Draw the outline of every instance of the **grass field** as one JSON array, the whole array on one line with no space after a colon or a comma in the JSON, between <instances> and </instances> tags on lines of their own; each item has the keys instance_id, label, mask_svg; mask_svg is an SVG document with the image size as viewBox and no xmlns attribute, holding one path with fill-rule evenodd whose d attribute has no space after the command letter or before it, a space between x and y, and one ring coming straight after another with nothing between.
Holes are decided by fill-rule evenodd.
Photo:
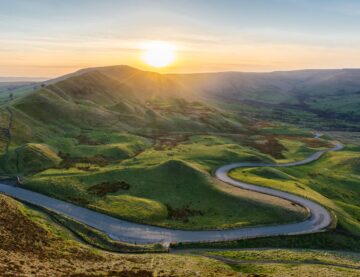
<instances>
[{"instance_id":1,"label":"grass field","mask_svg":"<svg viewBox=\"0 0 360 277\"><path fill-rule=\"evenodd\" d=\"M263 248L263 247L270 248L313 249L335 250L344 251L360 252L360 242L357 236L353 236L339 231L340 230L332 230L332 231L321 233L290 236L281 236L265 238L257 238L245 240L205 243L181 243L172 245L172 248L177 249L205 249L230 249Z\"/></svg>"},{"instance_id":2,"label":"grass field","mask_svg":"<svg viewBox=\"0 0 360 277\"><path fill-rule=\"evenodd\" d=\"M250 183L267 186L301 195L317 201L335 212L338 218L341 227L355 234L360 234L360 226L359 199L360 189L359 167L360 155L354 146L349 145L345 150L326 154L323 158L308 165L286 168L256 168L236 169L229 174L234 178L245 181Z\"/></svg>"},{"instance_id":3,"label":"grass field","mask_svg":"<svg viewBox=\"0 0 360 277\"><path fill-rule=\"evenodd\" d=\"M236 161L258 161L269 162L299 159L327 146L327 140L312 140L310 132L280 124L266 124L266 129L261 126L252 126L248 133L222 133L221 137L213 134L194 135L185 131L170 133L163 132L150 135L128 133L105 129L82 130L63 135L46 136L46 142L27 144L17 147L12 144L8 153L4 154L2 164L3 174L24 175L24 187L67 201L91 208L123 219L160 226L187 229L219 229L299 221L307 216L305 210L286 201L276 201L260 195L250 195L246 192L237 192L219 185L211 176L212 171L219 166ZM153 102L159 112L167 111L163 102ZM14 130L23 130L15 121Z\"/></svg>"},{"instance_id":4,"label":"grass field","mask_svg":"<svg viewBox=\"0 0 360 277\"><path fill-rule=\"evenodd\" d=\"M308 121L315 120L314 124L327 128L327 122L322 121L309 112L288 107L288 113L269 107L264 107L262 120L258 109L245 105L196 99L173 79L135 70L128 67L115 67L71 77L56 83L42 87L36 91L29 91L2 104L0 115L0 177L22 177L24 187L118 217L133 221L167 227L186 229L218 229L299 221L308 216L303 209L288 202L272 197L237 189L215 181L211 175L215 168L225 164L242 161L287 162L303 159L316 151L330 147L330 135L314 140L312 131L276 121L285 116L289 121L303 125L299 120ZM319 161L307 166L292 168L250 168L232 171L232 176L261 185L265 185L303 195L318 201L335 212L339 220L338 230L359 234L359 180L358 161L359 145L349 138L346 150L336 153L328 154ZM275 105L284 95L278 94L272 101ZM344 134L335 134L341 140ZM334 108L325 106L318 109Z\"/></svg>"},{"instance_id":5,"label":"grass field","mask_svg":"<svg viewBox=\"0 0 360 277\"><path fill-rule=\"evenodd\" d=\"M336 265L347 265L356 267L360 267L360 258L359 254L352 252L321 251L315 250L301 250L279 249L266 249L262 250L244 250L226 251L222 250L218 251L209 251L205 253L212 255L220 256L233 259L245 261L253 261L257 260L268 261L284 261L298 263L324 263Z\"/></svg>"},{"instance_id":6,"label":"grass field","mask_svg":"<svg viewBox=\"0 0 360 277\"><path fill-rule=\"evenodd\" d=\"M360 269L360 258L359 254L348 252L320 251L276 249L264 249L262 250L251 250L199 252L200 254L208 257L212 257L218 260L223 261L231 265L233 269L242 273L263 275L268 276L353 276L357 276Z\"/></svg>"},{"instance_id":7,"label":"grass field","mask_svg":"<svg viewBox=\"0 0 360 277\"><path fill-rule=\"evenodd\" d=\"M104 69L71 77L50 85L42 86L35 92L30 86L14 90L12 98L7 91L0 94L0 174L2 178L22 177L19 186L127 220L171 228L188 229L220 229L269 224L279 224L303 220L308 215L304 209L288 201L267 195L239 189L216 181L212 174L216 168L225 164L244 161L271 163L283 163L303 159L317 151L332 147L330 142L334 137L347 145L343 151L325 154L320 160L307 165L290 168L246 168L233 170L230 176L247 182L287 191L313 199L333 211L339 221L337 227L322 233L292 236L284 236L212 243L182 243L171 245L174 254L156 253L168 250L159 245L135 245L119 242L92 228L68 218L37 208L26 206L0 194L0 273L5 276L29 275L52 276L260 276L358 276L360 263L360 152L359 133L339 132L328 133L320 138L314 138L314 131L279 122L287 122L324 130L335 127L341 130L358 129L357 95L352 94L346 99L338 94L311 96L303 101L281 91L268 93L246 91L245 97L254 100L257 104L193 98L193 88L184 88L177 78L139 71L125 66ZM125 252L130 254L109 253Z\"/></svg>"},{"instance_id":8,"label":"grass field","mask_svg":"<svg viewBox=\"0 0 360 277\"><path fill-rule=\"evenodd\" d=\"M271 161L270 157L226 138L211 136L194 136L176 146L163 139L161 148L158 143L133 157L120 162L102 166L75 163L73 168L50 169L26 178L24 184L26 188L38 191L54 197L77 203L108 214L129 220L162 226L187 229L220 229L234 227L294 221L303 219L306 215L304 210L285 201L266 203L261 197L253 200L249 196L233 195L226 191L219 189L218 185L210 175L211 171L218 166L236 160Z\"/></svg>"},{"instance_id":9,"label":"grass field","mask_svg":"<svg viewBox=\"0 0 360 277\"><path fill-rule=\"evenodd\" d=\"M212 250L192 251L184 253L170 254L115 254L98 250L79 243L72 233L52 219L52 217L41 211L31 209L5 196L0 196L0 218L2 223L0 227L0 270L5 276L24 275L67 276L86 276L90 275L109 276L194 276L200 275L205 276L290 276L313 276L317 274L321 276L355 276L359 272L349 267L359 266L359 254L347 252L281 249L241 250L224 250L218 251Z\"/></svg>"},{"instance_id":10,"label":"grass field","mask_svg":"<svg viewBox=\"0 0 360 277\"><path fill-rule=\"evenodd\" d=\"M24 175L24 187L61 199L75 203L118 217L138 222L167 227L186 229L218 229L299 221L306 217L304 210L285 201L276 202L263 197L253 198L246 193L234 192L221 186L210 177L211 172L219 166L236 161L284 162L302 159L315 152L330 146L326 139L320 140L311 138L312 134L308 131L282 124L259 122L250 127L246 121L238 124L239 130L234 132L230 125L226 127L227 133L219 130L222 136L211 134L194 135L188 131L188 126L176 125L177 132L154 131L138 128L134 134L115 130L119 127L118 123L110 128L108 123L97 128L92 127L87 130L76 128L78 117L95 117L99 122L81 122L82 125L94 126L103 121L111 122L113 115L102 107L91 111L101 114L82 114L90 111L81 104L81 114L73 115L77 118L62 117L66 134L58 128L60 122L55 122L56 118L45 118L43 112L28 110L28 102L44 101L50 110L54 100L45 91L36 95L15 101L12 126L13 132L9 151L2 156L2 175ZM195 116L199 119L204 113L211 114L218 112L197 102L158 101L150 101L147 106L160 118L170 113L172 119L189 116L188 109L192 111L190 117ZM271 177L273 181L280 179L284 182L301 182L290 174L273 169L261 169L248 169L247 175L253 170L265 178ZM323 195L309 186L307 189L317 197L323 199ZM342 209L356 213L356 208L343 204ZM219 123L201 120L202 124L209 124L213 127ZM23 127L24 121L34 126L31 130ZM151 128L160 128L157 120L152 123ZM227 115L220 120L236 120ZM69 113L79 113L76 106ZM74 92L70 90L67 97L74 97ZM296 184L295 188L303 190L301 184ZM35 142L23 144L23 140L30 140ZM53 87L52 91L60 91L60 87ZM46 126L38 123L42 120L46 121ZM129 106L128 108L135 109L134 103Z\"/></svg>"},{"instance_id":11,"label":"grass field","mask_svg":"<svg viewBox=\"0 0 360 277\"><path fill-rule=\"evenodd\" d=\"M46 214L29 208L7 197L0 195L0 237L1 241L0 248L0 271L3 276L92 276L142 276L146 277L155 276L193 276L201 272L202 276L240 276L229 265L206 258L188 256L178 256L166 254L114 254L89 247L81 243L65 228L55 222ZM186 263L186 267L178 266Z\"/></svg>"}]
</instances>

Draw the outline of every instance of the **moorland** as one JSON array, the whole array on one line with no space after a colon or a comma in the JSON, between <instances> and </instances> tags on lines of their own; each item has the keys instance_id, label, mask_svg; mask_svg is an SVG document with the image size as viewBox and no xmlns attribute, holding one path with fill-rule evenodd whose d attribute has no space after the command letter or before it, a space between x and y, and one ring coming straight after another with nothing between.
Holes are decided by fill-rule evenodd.
<instances>
[{"instance_id":1,"label":"moorland","mask_svg":"<svg viewBox=\"0 0 360 277\"><path fill-rule=\"evenodd\" d=\"M17 182L17 186L129 221L175 229L206 230L282 224L303 221L309 216L306 209L286 200L229 186L215 179L212 174L217 167L234 162L284 163L301 160L318 151L332 147L332 140L340 140L346 147L341 151L327 153L317 161L301 166L285 168L241 168L229 172L232 178L297 194L318 202L332 212L335 219L331 230L322 233L287 237L260 238L242 241L197 243L172 245L175 254L108 254L99 249L118 252L155 252L156 246L129 245L117 242L93 229L70 219L2 196L3 221L1 234L5 242L0 249L11 254L11 263L2 262L4 273L21 270L25 273L42 270L48 273L49 267L39 262L40 257L46 255L48 264L61 260L61 266L52 269L64 273L94 270L100 274L138 274L142 276L191 275L200 270L204 276L263 274L285 276L301 268L305 275L324 274L356 276L359 258L360 212L359 208L360 158L358 137L359 125L359 70L329 70L262 73L161 74L139 70L126 66L85 69L59 78L39 83L28 83L1 90L0 129L0 173L4 182ZM272 248L266 251L238 249L258 247ZM25 253L31 253L32 260L24 261L20 258ZM18 248L13 245L18 233L22 238ZM190 263L187 269L176 267L179 262ZM256 264L253 258L272 265ZM314 132L322 132L322 137L314 137ZM35 242L36 247L30 247L28 242ZM159 265L168 264L166 268Z\"/></svg>"}]
</instances>

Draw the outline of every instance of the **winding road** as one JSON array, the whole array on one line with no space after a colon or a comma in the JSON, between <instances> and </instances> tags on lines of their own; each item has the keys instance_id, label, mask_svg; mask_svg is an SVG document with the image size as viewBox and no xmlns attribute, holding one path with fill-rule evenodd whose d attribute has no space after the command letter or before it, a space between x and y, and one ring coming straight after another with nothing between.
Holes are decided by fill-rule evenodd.
<instances>
[{"instance_id":1,"label":"winding road","mask_svg":"<svg viewBox=\"0 0 360 277\"><path fill-rule=\"evenodd\" d=\"M231 164L220 167L215 172L215 177L229 185L278 197L294 202L308 209L310 216L305 220L301 222L269 226L263 226L221 230L197 231L190 231L170 229L135 223L116 218L85 208L18 187L0 183L0 192L24 202L39 206L69 217L82 223L86 224L103 232L113 239L126 242L142 244L153 243L188 242L216 241L235 240L259 237L302 234L320 232L324 230L331 224L332 220L330 212L319 204L306 198L282 191L250 184L235 180L228 176L229 171L236 168L243 167L261 167L265 166L278 167L285 167L303 165L314 161L320 158L325 152L341 150L344 146L340 143L335 143L335 147L317 152L304 160L290 163L282 164L248 163L244 162Z\"/></svg>"}]
</instances>

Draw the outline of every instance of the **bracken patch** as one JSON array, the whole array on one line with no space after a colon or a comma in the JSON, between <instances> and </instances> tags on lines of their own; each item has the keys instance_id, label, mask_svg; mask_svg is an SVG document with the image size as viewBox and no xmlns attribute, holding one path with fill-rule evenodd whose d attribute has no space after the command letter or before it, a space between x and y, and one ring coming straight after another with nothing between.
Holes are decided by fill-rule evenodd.
<instances>
[{"instance_id":1,"label":"bracken patch","mask_svg":"<svg viewBox=\"0 0 360 277\"><path fill-rule=\"evenodd\" d=\"M69 154L60 152L59 155L62 159L62 161L59 166L61 168L67 169L72 168L74 164L79 163L90 164L94 164L102 167L108 165L113 162L113 161L108 158L101 155L97 155L90 157L71 157Z\"/></svg>"},{"instance_id":2,"label":"bracken patch","mask_svg":"<svg viewBox=\"0 0 360 277\"><path fill-rule=\"evenodd\" d=\"M203 216L204 214L202 211L198 210L190 209L189 206L187 206L179 208L173 208L168 204L166 204L166 207L168 211L168 218L171 220L181 221L185 223L189 221L189 217L194 216Z\"/></svg>"},{"instance_id":3,"label":"bracken patch","mask_svg":"<svg viewBox=\"0 0 360 277\"><path fill-rule=\"evenodd\" d=\"M123 181L119 181L121 182L112 182L114 183L108 182L103 182L90 187L88 190L90 192L99 196L104 196L109 193L115 193L119 191L120 190L129 190L131 185Z\"/></svg>"}]
</instances>

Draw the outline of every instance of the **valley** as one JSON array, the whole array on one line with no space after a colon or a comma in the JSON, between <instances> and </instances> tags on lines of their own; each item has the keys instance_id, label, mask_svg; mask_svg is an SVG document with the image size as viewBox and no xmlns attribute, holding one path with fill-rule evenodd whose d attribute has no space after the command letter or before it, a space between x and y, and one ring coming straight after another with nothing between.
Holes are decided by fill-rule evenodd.
<instances>
[{"instance_id":1,"label":"valley","mask_svg":"<svg viewBox=\"0 0 360 277\"><path fill-rule=\"evenodd\" d=\"M122 268L123 272L137 264L157 259L171 263L184 259L194 259L190 271L217 260L209 269L209 277L215 271L237 276L237 272L270 274L271 270L260 265L237 264L236 259L241 248L265 247L308 248L359 252L360 246L356 241L360 233L357 196L360 180L357 169L359 144L353 132L357 127L356 110L352 118L345 118L338 114L334 120L327 116L302 115L298 113L295 92L289 92L294 80L302 80L303 76L289 77L274 72L275 77L247 76L223 73L206 75L177 75L148 72L125 66L84 69L74 74L45 82L38 89L21 93L1 104L1 141L0 174L2 178L1 190L27 203L22 209L39 214L42 224L55 227L46 227L49 232L61 237L79 251L89 251L104 261L105 266L97 268L98 272L110 272L115 263L113 259L129 259L123 254L104 254L101 250L149 254L135 257ZM286 108L297 118L301 118L309 124L270 116L271 112L250 104L248 100L258 101L260 97L264 105L282 105L283 101L295 104ZM270 80L274 87L283 88L277 99L260 96ZM351 104L342 110L326 106L329 110L336 109L344 113L356 109L352 86L348 89ZM345 148L340 151L327 151L334 147L334 140L342 142ZM225 248L224 253L208 253L200 248L214 249ZM309 272L314 272L314 262L308 265L300 262L294 266L305 266ZM175 255L150 253L166 251L169 242ZM201 253L194 256L190 250L181 255L184 248L197 248ZM311 84L320 92L332 84ZM244 81L227 89L228 79ZM276 265L277 274L289 274L283 266ZM355 276L356 264L344 269ZM220 176L218 169L225 165L231 165ZM21 204L4 196L4 203ZM309 217L308 202L316 205ZM339 72L317 72L339 77ZM278 193L296 197L280 199ZM241 87L248 77L251 81L247 87ZM165 268L162 276L173 276ZM236 96L229 104L227 94ZM297 166L281 167L276 164L292 164ZM278 192L269 196L268 187ZM334 96L321 95L319 99L329 99ZM322 110L322 102L312 109ZM321 231L328 227L327 231L316 234L304 234ZM336 270L325 268L337 277ZM213 90L223 91L221 95L213 94ZM147 276L158 270L155 265ZM323 136L313 136L320 129ZM141 266L132 272L146 270ZM340 264L349 264L345 257ZM174 277L185 273L176 271ZM248 190L247 185L259 188ZM343 78L350 78L346 70ZM246 94L246 90L260 93ZM306 116L314 117L314 121L308 120ZM25 213L24 220L28 220L29 214ZM271 259L270 264L280 263ZM212 84L203 81L213 79ZM311 88L300 88L305 92ZM328 127L318 128L317 124ZM309 164L298 162L304 160Z\"/></svg>"}]
</instances>

